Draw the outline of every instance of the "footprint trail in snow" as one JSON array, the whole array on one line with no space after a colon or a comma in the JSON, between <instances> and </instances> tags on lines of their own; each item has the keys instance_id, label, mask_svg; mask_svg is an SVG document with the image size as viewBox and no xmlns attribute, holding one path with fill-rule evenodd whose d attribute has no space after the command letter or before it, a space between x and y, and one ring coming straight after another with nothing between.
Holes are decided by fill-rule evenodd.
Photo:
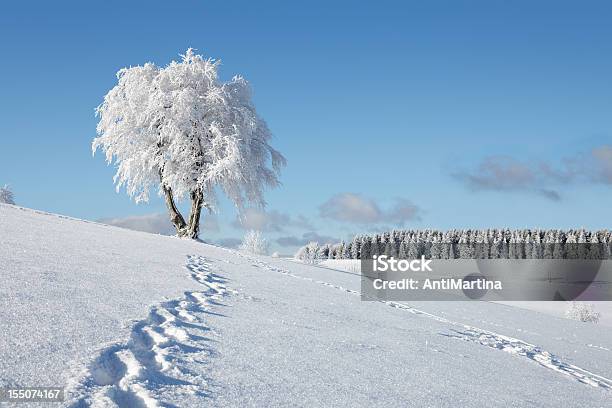
<instances>
[{"instance_id":1,"label":"footprint trail in snow","mask_svg":"<svg viewBox=\"0 0 612 408\"><path fill-rule=\"evenodd\" d=\"M522 340L500 334L487 330L450 320L415 308L400 302L388 301L377 299L373 299L391 307L403 310L413 314L422 316L458 328L438 334L443 336L473 342L477 344L506 352L533 361L546 368L574 379L584 384L612 391L612 379L601 376L564 361L559 357L547 351L536 345L531 344ZM330 283L294 274L285 269L274 266L266 262L237 253L244 257L254 266L295 278L315 283L351 294L361 296L360 292Z\"/></svg>"},{"instance_id":2,"label":"footprint trail in snow","mask_svg":"<svg viewBox=\"0 0 612 408\"><path fill-rule=\"evenodd\" d=\"M213 337L217 335L206 323L206 315L213 313L219 316L223 298L228 294L224 279L216 273L212 263L202 256L188 256L186 267L191 274L192 278L204 286L204 291L186 292L183 298L166 302L152 307L147 318L134 324L128 343L113 345L102 350L68 388L68 395L73 397L66 406L73 408L129 407L137 408L176 407L171 401L195 401L210 394L215 385L206 375L206 364L215 354Z\"/></svg>"}]
</instances>

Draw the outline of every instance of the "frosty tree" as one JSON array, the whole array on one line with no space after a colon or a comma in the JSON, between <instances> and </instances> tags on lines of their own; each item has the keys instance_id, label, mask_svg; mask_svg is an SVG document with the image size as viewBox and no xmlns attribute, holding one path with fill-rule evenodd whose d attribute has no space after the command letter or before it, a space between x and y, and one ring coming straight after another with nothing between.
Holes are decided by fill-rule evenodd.
<instances>
[{"instance_id":1,"label":"frosty tree","mask_svg":"<svg viewBox=\"0 0 612 408\"><path fill-rule=\"evenodd\" d=\"M312 241L299 249L294 256L294 258L300 260L305 263L310 264L315 264L319 262L323 258L321 248L317 242Z\"/></svg>"},{"instance_id":2,"label":"frosty tree","mask_svg":"<svg viewBox=\"0 0 612 408\"><path fill-rule=\"evenodd\" d=\"M97 128L98 137L94 139L92 146L94 154L99 147L104 151L108 163L116 163L117 169L114 180L118 190L123 186L136 202L148 202L150 189L156 186L159 194L164 196L171 220L179 236L198 238L201 211L203 207L213 211L215 203L215 188L223 191L240 210L248 203L264 206L263 194L264 188L277 186L280 169L285 163L284 157L269 145L271 134L264 120L259 117L252 102L250 88L246 80L238 75L228 82L219 81L217 74L219 61L204 58L188 49L180 62L172 62L163 69L152 64L121 69L117 74L118 84L107 93L102 104L95 110L100 119ZM186 222L175 203L186 198L191 200L190 216Z\"/></svg>"},{"instance_id":3,"label":"frosty tree","mask_svg":"<svg viewBox=\"0 0 612 408\"><path fill-rule=\"evenodd\" d=\"M8 185L3 186L5 187L0 187L0 203L10 204L14 205L15 204L13 192L10 190Z\"/></svg>"},{"instance_id":4,"label":"frosty tree","mask_svg":"<svg viewBox=\"0 0 612 408\"><path fill-rule=\"evenodd\" d=\"M254 254L261 255L267 255L269 247L269 243L263 236L260 231L250 230L245 235L239 249L242 251L247 252Z\"/></svg>"}]
</instances>

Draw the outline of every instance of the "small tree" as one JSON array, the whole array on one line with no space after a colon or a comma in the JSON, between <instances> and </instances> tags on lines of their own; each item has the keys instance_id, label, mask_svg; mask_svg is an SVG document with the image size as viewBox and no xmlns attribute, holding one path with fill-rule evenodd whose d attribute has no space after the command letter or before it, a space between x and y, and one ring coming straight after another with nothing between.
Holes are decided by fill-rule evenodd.
<instances>
[{"instance_id":1,"label":"small tree","mask_svg":"<svg viewBox=\"0 0 612 408\"><path fill-rule=\"evenodd\" d=\"M268 252L269 244L268 242L259 231L251 230L246 233L240 246L239 250L246 252L259 255L266 255Z\"/></svg>"},{"instance_id":2,"label":"small tree","mask_svg":"<svg viewBox=\"0 0 612 408\"><path fill-rule=\"evenodd\" d=\"M442 250L441 246L442 246L440 237L436 235L435 235L431 244L430 251L431 260L432 259L442 259ZM403 245L403 240L402 243Z\"/></svg>"},{"instance_id":3,"label":"small tree","mask_svg":"<svg viewBox=\"0 0 612 408\"><path fill-rule=\"evenodd\" d=\"M559 231L557 231L554 235L554 242L552 254L552 259L565 259L566 255L564 249L565 237L563 233Z\"/></svg>"},{"instance_id":4,"label":"small tree","mask_svg":"<svg viewBox=\"0 0 612 408\"><path fill-rule=\"evenodd\" d=\"M377 234L372 237L370 248L370 255L373 257L381 254L380 243L380 238L378 234Z\"/></svg>"},{"instance_id":5,"label":"small tree","mask_svg":"<svg viewBox=\"0 0 612 408\"><path fill-rule=\"evenodd\" d=\"M360 255L361 249L362 240L361 236L355 236L352 242L351 249L351 253L350 258L353 259L360 259Z\"/></svg>"},{"instance_id":6,"label":"small tree","mask_svg":"<svg viewBox=\"0 0 612 408\"><path fill-rule=\"evenodd\" d=\"M328 259L331 245L329 244L325 244L319 248L319 255L320 259Z\"/></svg>"},{"instance_id":7,"label":"small tree","mask_svg":"<svg viewBox=\"0 0 612 408\"><path fill-rule=\"evenodd\" d=\"M227 82L219 81L217 74L219 61L204 58L188 49L181 62L172 62L163 69L152 64L121 69L117 74L118 84L107 93L96 112L100 119L97 128L98 137L92 143L93 153L101 147L108 163L116 163L117 171L114 180L118 189L125 186L129 195L137 202L148 201L150 188L157 185L159 194L164 196L171 220L179 236L198 238L201 211L203 207L213 210L215 201L215 189L219 187L241 210L247 202L263 206L263 188L277 186L280 169L285 163L283 156L269 145L271 134L266 124L258 115L252 102L250 89L246 80L238 76ZM187 223L174 202L185 198L191 199L191 211Z\"/></svg>"},{"instance_id":8,"label":"small tree","mask_svg":"<svg viewBox=\"0 0 612 408\"><path fill-rule=\"evenodd\" d=\"M370 259L371 255L371 237L365 236L363 236L362 239L359 257L359 259Z\"/></svg>"},{"instance_id":9,"label":"small tree","mask_svg":"<svg viewBox=\"0 0 612 408\"><path fill-rule=\"evenodd\" d=\"M336 250L336 254L335 259L344 259L345 248L345 244L342 240L337 246Z\"/></svg>"},{"instance_id":10,"label":"small tree","mask_svg":"<svg viewBox=\"0 0 612 408\"><path fill-rule=\"evenodd\" d=\"M590 242L588 254L587 258L590 259L596 259L594 260L602 259L602 247L597 236L598 235L594 233L591 237Z\"/></svg>"},{"instance_id":11,"label":"small tree","mask_svg":"<svg viewBox=\"0 0 612 408\"><path fill-rule=\"evenodd\" d=\"M407 258L412 259L416 259L420 257L419 250L419 244L415 236L412 236L409 242L407 257Z\"/></svg>"},{"instance_id":12,"label":"small tree","mask_svg":"<svg viewBox=\"0 0 612 408\"><path fill-rule=\"evenodd\" d=\"M10 190L8 185L4 185L6 186L0 188L0 203L10 204L14 205L15 204L13 192Z\"/></svg>"},{"instance_id":13,"label":"small tree","mask_svg":"<svg viewBox=\"0 0 612 408\"><path fill-rule=\"evenodd\" d=\"M352 255L352 242L347 242L349 243L345 244L343 255L343 259L351 259Z\"/></svg>"},{"instance_id":14,"label":"small tree","mask_svg":"<svg viewBox=\"0 0 612 408\"><path fill-rule=\"evenodd\" d=\"M600 313L595 311L593 305L588 303L579 302L575 302L571 301L565 314L566 318L583 322L587 322L598 323L600 318Z\"/></svg>"},{"instance_id":15,"label":"small tree","mask_svg":"<svg viewBox=\"0 0 612 408\"><path fill-rule=\"evenodd\" d=\"M318 263L321 259L321 249L318 243L313 241L304 246L299 249L294 256L294 258L302 261L307 264L314 264Z\"/></svg>"},{"instance_id":16,"label":"small tree","mask_svg":"<svg viewBox=\"0 0 612 408\"><path fill-rule=\"evenodd\" d=\"M409 257L409 244L406 238L405 238L401 241L398 253L398 257L401 259L408 259Z\"/></svg>"},{"instance_id":17,"label":"small tree","mask_svg":"<svg viewBox=\"0 0 612 408\"><path fill-rule=\"evenodd\" d=\"M580 259L580 253L578 249L577 239L573 232L567 234L565 245L565 259Z\"/></svg>"}]
</instances>

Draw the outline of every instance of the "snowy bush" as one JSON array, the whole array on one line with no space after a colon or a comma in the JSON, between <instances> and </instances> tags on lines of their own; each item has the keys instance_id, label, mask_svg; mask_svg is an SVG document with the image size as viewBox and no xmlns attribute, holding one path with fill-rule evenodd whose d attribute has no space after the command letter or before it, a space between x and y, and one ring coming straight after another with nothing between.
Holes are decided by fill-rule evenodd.
<instances>
[{"instance_id":1,"label":"snowy bush","mask_svg":"<svg viewBox=\"0 0 612 408\"><path fill-rule=\"evenodd\" d=\"M15 205L13 192L10 190L8 185L4 185L6 186L0 188L0 203L11 204Z\"/></svg>"},{"instance_id":2,"label":"snowy bush","mask_svg":"<svg viewBox=\"0 0 612 408\"><path fill-rule=\"evenodd\" d=\"M301 246L294 255L294 259L298 260L303 261L307 254L306 255L307 250L307 246Z\"/></svg>"},{"instance_id":3,"label":"snowy bush","mask_svg":"<svg viewBox=\"0 0 612 408\"><path fill-rule=\"evenodd\" d=\"M273 253L272 253L271 257L275 258L279 258L280 256L279 252L275 252Z\"/></svg>"},{"instance_id":4,"label":"snowy bush","mask_svg":"<svg viewBox=\"0 0 612 408\"><path fill-rule=\"evenodd\" d=\"M268 252L269 244L268 242L259 231L251 230L246 233L240 246L240 250L246 252L259 255L266 255Z\"/></svg>"},{"instance_id":5,"label":"snowy bush","mask_svg":"<svg viewBox=\"0 0 612 408\"><path fill-rule=\"evenodd\" d=\"M578 302L570 302L565 314L566 318L583 322L589 322L598 323L600 318L600 313L595 311L593 305L588 303Z\"/></svg>"},{"instance_id":6,"label":"snowy bush","mask_svg":"<svg viewBox=\"0 0 612 408\"><path fill-rule=\"evenodd\" d=\"M294 258L308 264L315 264L319 262L322 258L322 249L317 242L311 242L306 245L302 247L298 250L294 256Z\"/></svg>"}]
</instances>

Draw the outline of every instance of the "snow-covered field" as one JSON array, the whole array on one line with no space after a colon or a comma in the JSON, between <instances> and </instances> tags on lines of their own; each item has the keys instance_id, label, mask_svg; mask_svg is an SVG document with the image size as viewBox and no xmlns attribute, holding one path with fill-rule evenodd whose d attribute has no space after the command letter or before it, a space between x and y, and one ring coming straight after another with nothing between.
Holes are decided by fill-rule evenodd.
<instances>
[{"instance_id":1,"label":"snow-covered field","mask_svg":"<svg viewBox=\"0 0 612 408\"><path fill-rule=\"evenodd\" d=\"M316 265L326 267L331 269L335 269L344 271L357 273L361 273L361 261L354 259L339 260L331 259L324 259Z\"/></svg>"},{"instance_id":2,"label":"snow-covered field","mask_svg":"<svg viewBox=\"0 0 612 408\"><path fill-rule=\"evenodd\" d=\"M252 256L200 243L126 230L0 204L0 332L0 386L66 386L68 398L64 406L89 407L383 406L476 407L487 406L608 407L612 400L612 329L604 325L586 324L500 304L477 302L426 302L414 303L359 301L359 274L305 265L280 259Z\"/></svg>"},{"instance_id":3,"label":"snow-covered field","mask_svg":"<svg viewBox=\"0 0 612 408\"><path fill-rule=\"evenodd\" d=\"M501 301L497 303L547 314L561 318L565 317L569 306L569 302L551 301ZM315 264L318 266L348 272L361 273L361 261L353 259L326 259ZM599 315L599 324L612 327L612 301L599 301L590 303ZM606 262L612 262L612 261L603 261Z\"/></svg>"}]
</instances>

